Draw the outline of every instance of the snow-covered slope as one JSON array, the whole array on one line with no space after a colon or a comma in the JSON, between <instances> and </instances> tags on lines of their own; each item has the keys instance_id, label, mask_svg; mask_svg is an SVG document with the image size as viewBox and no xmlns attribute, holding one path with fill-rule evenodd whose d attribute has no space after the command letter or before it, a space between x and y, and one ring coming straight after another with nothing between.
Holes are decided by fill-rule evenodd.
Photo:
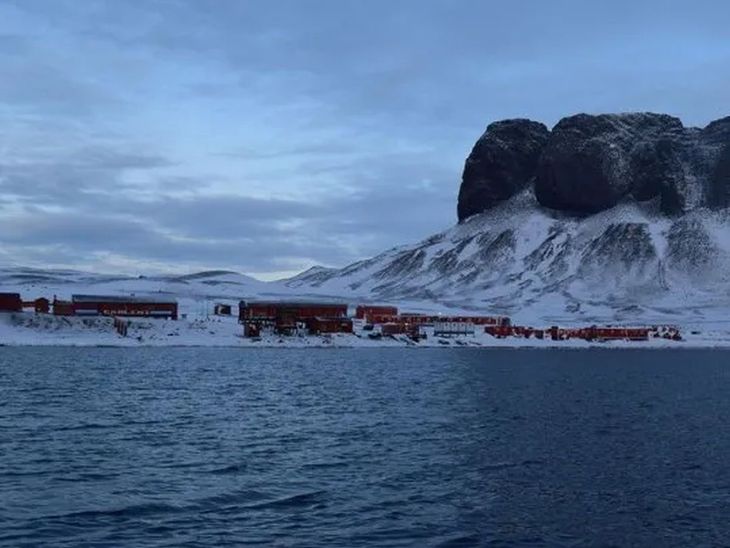
<instances>
[{"instance_id":1,"label":"snow-covered slope","mask_svg":"<svg viewBox=\"0 0 730 548\"><path fill-rule=\"evenodd\" d=\"M290 290L336 294L350 294L385 301L434 301L454 307L504 313L526 321L586 322L597 321L695 321L723 319L730 303L730 223L727 212L696 210L677 218L669 218L659 213L657 203L627 203L582 219L558 213L539 207L530 189L499 206L417 244L395 248L373 258L339 269L312 269L284 282Z\"/></svg>"},{"instance_id":2,"label":"snow-covered slope","mask_svg":"<svg viewBox=\"0 0 730 548\"><path fill-rule=\"evenodd\" d=\"M146 276L133 277L98 274L69 270L48 270L13 267L0 268L0 287L4 290L16 290L29 296L37 294L46 296L57 295L61 298L67 298L73 293L112 294L166 294L195 297L238 297L261 292L266 284L251 277L227 271L211 271L179 276Z\"/></svg>"},{"instance_id":3,"label":"snow-covered slope","mask_svg":"<svg viewBox=\"0 0 730 548\"><path fill-rule=\"evenodd\" d=\"M0 269L0 291L19 292L25 300L39 297L67 299L74 294L160 296L176 298L180 301L180 313L196 316L205 316L211 311L213 302L228 302L234 305L239 299L254 298L267 294L267 290L278 288L248 276L226 271L211 271L179 276L143 276L135 277L115 276L67 270L49 270L11 267Z\"/></svg>"}]
</instances>

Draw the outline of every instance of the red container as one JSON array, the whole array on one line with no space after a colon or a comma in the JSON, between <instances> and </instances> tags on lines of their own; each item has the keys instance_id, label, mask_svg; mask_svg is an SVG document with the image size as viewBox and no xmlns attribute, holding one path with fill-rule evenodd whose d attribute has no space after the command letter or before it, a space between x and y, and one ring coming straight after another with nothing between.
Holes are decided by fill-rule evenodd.
<instances>
[{"instance_id":1,"label":"red container","mask_svg":"<svg viewBox=\"0 0 730 548\"><path fill-rule=\"evenodd\" d=\"M496 338L503 338L515 335L514 334L514 330L511 326L495 325L486 325L485 328L485 333L489 334Z\"/></svg>"},{"instance_id":2,"label":"red container","mask_svg":"<svg viewBox=\"0 0 730 548\"><path fill-rule=\"evenodd\" d=\"M73 314L93 316L97 315L110 316L133 317L167 318L177 320L178 314L178 306L176 301L154 298L130 296L108 296L74 295L72 299Z\"/></svg>"},{"instance_id":3,"label":"red container","mask_svg":"<svg viewBox=\"0 0 730 548\"><path fill-rule=\"evenodd\" d=\"M0 293L0 312L22 312L23 306L23 301L18 293Z\"/></svg>"}]
</instances>

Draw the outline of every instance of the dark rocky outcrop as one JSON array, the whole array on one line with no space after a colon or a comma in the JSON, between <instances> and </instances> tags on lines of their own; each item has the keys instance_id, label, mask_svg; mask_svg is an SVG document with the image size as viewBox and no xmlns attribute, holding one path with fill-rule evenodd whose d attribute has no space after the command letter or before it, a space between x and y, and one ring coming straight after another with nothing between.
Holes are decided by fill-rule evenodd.
<instances>
[{"instance_id":1,"label":"dark rocky outcrop","mask_svg":"<svg viewBox=\"0 0 730 548\"><path fill-rule=\"evenodd\" d=\"M710 178L710 206L714 208L725 208L730 207L730 144L723 146Z\"/></svg>"},{"instance_id":2,"label":"dark rocky outcrop","mask_svg":"<svg viewBox=\"0 0 730 548\"><path fill-rule=\"evenodd\" d=\"M730 116L712 122L702 129L700 133L703 140L717 144L727 144L730 140Z\"/></svg>"},{"instance_id":3,"label":"dark rocky outcrop","mask_svg":"<svg viewBox=\"0 0 730 548\"><path fill-rule=\"evenodd\" d=\"M458 215L460 220L481 212L513 196L525 188L531 181L535 173L538 161L549 137L549 131L545 125L525 119L516 119L496 122L488 126L487 130L477 142L466 161L458 202Z\"/></svg>"},{"instance_id":4,"label":"dark rocky outcrop","mask_svg":"<svg viewBox=\"0 0 730 548\"><path fill-rule=\"evenodd\" d=\"M681 141L661 137L655 140L645 140L637 144L631 151L629 171L631 175L630 181L631 195L637 201L647 201L659 197L662 211L668 214L676 214L681 212L685 204L682 196L678 190L684 186L684 172L682 166L682 158L684 146Z\"/></svg>"},{"instance_id":5,"label":"dark rocky outcrop","mask_svg":"<svg viewBox=\"0 0 730 548\"><path fill-rule=\"evenodd\" d=\"M535 184L535 191L538 201L545 207L582 214L595 213L612 207L630 193L637 199L649 200L660 195L667 180L677 175L681 147L675 146L682 138L683 126L678 119L663 115L642 114L590 116L583 114L561 120L552 131L549 143L540 159Z\"/></svg>"},{"instance_id":6,"label":"dark rocky outcrop","mask_svg":"<svg viewBox=\"0 0 730 548\"><path fill-rule=\"evenodd\" d=\"M685 128L679 119L664 114L644 113L594 115L581 114L564 118L550 132L541 124L527 120L510 120L491 124L475 146L466 162L459 198L458 211L459 221L488 210L531 185L539 203L545 207L580 216L594 214L627 200L644 201L657 200L664 215L677 215L698 207L723 208L730 206L730 117L713 122L703 129Z\"/></svg>"},{"instance_id":7,"label":"dark rocky outcrop","mask_svg":"<svg viewBox=\"0 0 730 548\"><path fill-rule=\"evenodd\" d=\"M595 238L587 245L583 251L578 273L582 280L594 276L605 282L607 277L620 280L621 276L617 276L616 272L627 272L633 269L643 271L640 273L654 275L658 266L656 262L658 258L648 226L642 223L632 223L613 223L599 236ZM634 282L636 277L631 277Z\"/></svg>"},{"instance_id":8,"label":"dark rocky outcrop","mask_svg":"<svg viewBox=\"0 0 730 548\"><path fill-rule=\"evenodd\" d=\"M719 251L710 234L699 219L687 218L682 218L672 224L667 237L667 262L670 267L685 273L708 273L713 270L712 265L719 255Z\"/></svg>"}]
</instances>

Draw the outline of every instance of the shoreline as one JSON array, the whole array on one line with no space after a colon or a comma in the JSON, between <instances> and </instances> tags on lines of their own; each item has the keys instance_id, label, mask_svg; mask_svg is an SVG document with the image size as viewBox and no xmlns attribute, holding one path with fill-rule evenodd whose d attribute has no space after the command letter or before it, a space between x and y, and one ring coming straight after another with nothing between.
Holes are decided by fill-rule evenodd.
<instances>
[{"instance_id":1,"label":"shoreline","mask_svg":"<svg viewBox=\"0 0 730 548\"><path fill-rule=\"evenodd\" d=\"M353 333L341 333L325 335L302 335L280 336L266 333L257 339L244 337L240 326L234 317L195 318L190 320L131 320L127 336L122 336L115 330L113 317L70 318L20 313L0 317L0 347L30 347L189 348L281 349L286 348L306 349L353 348L443 348L447 349L470 348L495 349L503 348L530 349L608 349L612 350L631 349L730 349L730 325L718 323L700 326L691 324L680 326L684 338L679 341L657 338L639 341L619 340L591 341L575 338L561 340L514 337L496 337L484 332L460 335L432 335L415 342L403 334L388 335L372 340L366 332L358 330Z\"/></svg>"},{"instance_id":2,"label":"shoreline","mask_svg":"<svg viewBox=\"0 0 730 548\"><path fill-rule=\"evenodd\" d=\"M151 348L208 348L248 350L291 350L383 349L410 349L417 350L436 349L451 350L470 349L493 350L499 349L528 350L569 350L573 351L584 350L648 350L661 351L684 350L730 350L730 341L711 343L699 341L671 341L669 345L663 341L655 343L649 342L639 343L627 341L595 342L576 341L569 344L561 341L550 344L526 344L522 341L512 341L508 344L454 342L450 344L433 343L427 344L390 341L386 344L313 343L303 344L282 343L206 344L192 343L156 344L134 343L129 344L119 343L104 343L89 341L62 342L57 340L46 342L0 342L0 348L108 348L112 349Z\"/></svg>"}]
</instances>

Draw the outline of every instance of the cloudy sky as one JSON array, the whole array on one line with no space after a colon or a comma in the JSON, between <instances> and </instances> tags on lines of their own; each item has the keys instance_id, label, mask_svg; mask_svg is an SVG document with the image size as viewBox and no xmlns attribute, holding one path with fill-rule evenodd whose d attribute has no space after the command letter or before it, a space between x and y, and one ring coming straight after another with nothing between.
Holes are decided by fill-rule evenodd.
<instances>
[{"instance_id":1,"label":"cloudy sky","mask_svg":"<svg viewBox=\"0 0 730 548\"><path fill-rule=\"evenodd\" d=\"M701 125L730 113L730 2L615 1L351 0L1 0L0 5L0 264L68 267L105 272L186 272L214 268L231 269L269 279L319 264L340 266L399 244L415 241L455 223L456 198L464 159L490 120L527 116L551 125L564 115L580 112L651 110L679 115L687 125Z\"/></svg>"}]
</instances>

